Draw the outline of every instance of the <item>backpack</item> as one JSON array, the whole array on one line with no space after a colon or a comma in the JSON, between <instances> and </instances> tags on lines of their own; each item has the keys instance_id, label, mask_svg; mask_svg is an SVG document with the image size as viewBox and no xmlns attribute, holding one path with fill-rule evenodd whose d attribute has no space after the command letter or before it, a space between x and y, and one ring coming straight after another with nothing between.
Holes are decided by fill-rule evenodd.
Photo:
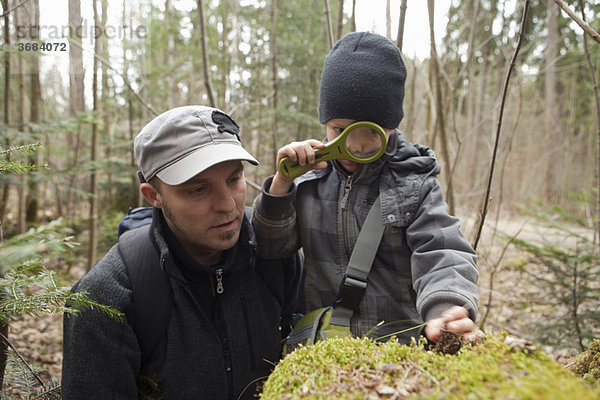
<instances>
[{"instance_id":1,"label":"backpack","mask_svg":"<svg viewBox=\"0 0 600 400\"><path fill-rule=\"evenodd\" d=\"M127 231L146 225L150 224L152 220L152 207L140 207L133 209L129 209L128 213L118 225L117 238Z\"/></svg>"},{"instance_id":2,"label":"backpack","mask_svg":"<svg viewBox=\"0 0 600 400\"><path fill-rule=\"evenodd\" d=\"M142 362L147 361L164 335L170 318L170 309L172 294L168 276L163 270L158 252L150 238L150 230L152 218L152 207L141 209L135 209L119 224L118 243L118 248L123 258L132 287L133 305L133 313L127 317L136 335L142 355ZM145 214L145 218L130 218L126 221L135 211L139 217Z\"/></svg>"}]
</instances>

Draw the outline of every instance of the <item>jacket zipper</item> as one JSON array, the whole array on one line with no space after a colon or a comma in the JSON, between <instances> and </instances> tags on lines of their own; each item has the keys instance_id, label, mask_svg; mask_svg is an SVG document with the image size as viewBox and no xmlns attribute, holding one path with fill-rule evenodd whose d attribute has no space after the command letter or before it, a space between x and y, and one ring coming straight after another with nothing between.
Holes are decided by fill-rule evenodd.
<instances>
[{"instance_id":1,"label":"jacket zipper","mask_svg":"<svg viewBox=\"0 0 600 400\"><path fill-rule=\"evenodd\" d=\"M224 292L223 281L223 270L221 269L217 269L216 272L216 284L217 282L216 290L217 294L221 294Z\"/></svg>"},{"instance_id":2,"label":"jacket zipper","mask_svg":"<svg viewBox=\"0 0 600 400\"><path fill-rule=\"evenodd\" d=\"M229 344L227 338L223 337L221 340L226 370L225 369L226 374L228 383L228 394L233 393L233 380L232 373L231 358Z\"/></svg>"},{"instance_id":3,"label":"jacket zipper","mask_svg":"<svg viewBox=\"0 0 600 400\"><path fill-rule=\"evenodd\" d=\"M220 338L225 366L225 372L227 379L228 386L227 388L228 398L233 391L232 362L231 351L228 339L228 331L226 323L223 317L223 311L222 304L220 299L216 299L215 304L218 309L219 317L215 327ZM217 285L216 292L219 294L223 293L222 275L223 271L222 269L216 269L216 275Z\"/></svg>"},{"instance_id":4,"label":"jacket zipper","mask_svg":"<svg viewBox=\"0 0 600 400\"><path fill-rule=\"evenodd\" d=\"M348 236L347 227L348 223L347 218L348 213L347 206L348 208L349 193L352 187L353 175L349 175L346 180L344 191L343 206L342 210L344 243L346 251L349 257L350 251L348 240Z\"/></svg>"}]
</instances>

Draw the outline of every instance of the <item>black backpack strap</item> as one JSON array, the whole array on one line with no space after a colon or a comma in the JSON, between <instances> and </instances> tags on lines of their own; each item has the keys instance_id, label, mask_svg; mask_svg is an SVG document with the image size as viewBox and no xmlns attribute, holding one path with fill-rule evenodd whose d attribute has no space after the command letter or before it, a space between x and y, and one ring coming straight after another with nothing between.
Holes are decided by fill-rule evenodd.
<instances>
[{"instance_id":1,"label":"black backpack strap","mask_svg":"<svg viewBox=\"0 0 600 400\"><path fill-rule=\"evenodd\" d=\"M381 241L385 228L382 221L381 212L381 200L379 195L371 208L360 231L350 258L347 267L346 273L343 278L338 292L338 298L334 306L331 317L330 322L335 325L350 326L350 321L354 313L358 308L362 298L367 288L367 282L370 271Z\"/></svg>"},{"instance_id":2,"label":"black backpack strap","mask_svg":"<svg viewBox=\"0 0 600 400\"><path fill-rule=\"evenodd\" d=\"M161 268L160 254L153 244L150 234L151 224L125 232L119 239L118 247L125 263L132 287L133 303L133 309L128 318L136 334L142 355L142 363L147 361L164 335L169 321L172 296L169 280L167 275Z\"/></svg>"}]
</instances>

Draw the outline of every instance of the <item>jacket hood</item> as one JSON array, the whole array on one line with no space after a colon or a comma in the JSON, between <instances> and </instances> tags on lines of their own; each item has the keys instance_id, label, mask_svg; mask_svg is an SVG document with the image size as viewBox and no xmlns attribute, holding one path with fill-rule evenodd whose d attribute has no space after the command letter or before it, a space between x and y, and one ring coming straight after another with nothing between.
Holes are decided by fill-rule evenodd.
<instances>
[{"instance_id":1,"label":"jacket hood","mask_svg":"<svg viewBox=\"0 0 600 400\"><path fill-rule=\"evenodd\" d=\"M440 172L440 166L437 162L435 154L431 148L417 144L411 144L401 131L397 130L389 138L386 151L382 157L374 162L360 166L355 173L355 182L365 179L372 180L374 176L382 175L382 171L387 169L397 180L412 174L435 176ZM337 170L342 170L338 166Z\"/></svg>"},{"instance_id":2,"label":"jacket hood","mask_svg":"<svg viewBox=\"0 0 600 400\"><path fill-rule=\"evenodd\" d=\"M412 173L427 173L430 175L437 175L440 171L440 166L437 162L435 153L431 148L418 144L411 144L400 130L396 130L396 152L388 158L388 166L393 172L404 175Z\"/></svg>"}]
</instances>

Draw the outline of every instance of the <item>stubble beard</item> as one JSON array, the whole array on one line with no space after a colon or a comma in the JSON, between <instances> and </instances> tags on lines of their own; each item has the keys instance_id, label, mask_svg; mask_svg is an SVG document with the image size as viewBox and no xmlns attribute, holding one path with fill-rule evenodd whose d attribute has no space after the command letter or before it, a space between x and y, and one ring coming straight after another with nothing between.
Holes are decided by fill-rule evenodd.
<instances>
[{"instance_id":1,"label":"stubble beard","mask_svg":"<svg viewBox=\"0 0 600 400\"><path fill-rule=\"evenodd\" d=\"M167 203L163 200L162 206L162 210L164 215L166 219L170 220L175 226L178 226L178 222L174 215L171 211ZM221 242L226 242L231 240L237 236L240 232L241 227L240 229L227 232L219 234L217 239Z\"/></svg>"},{"instance_id":2,"label":"stubble beard","mask_svg":"<svg viewBox=\"0 0 600 400\"><path fill-rule=\"evenodd\" d=\"M238 233L237 229L236 231L230 231L225 233L221 233L218 238L222 241L228 241L234 238Z\"/></svg>"}]
</instances>

